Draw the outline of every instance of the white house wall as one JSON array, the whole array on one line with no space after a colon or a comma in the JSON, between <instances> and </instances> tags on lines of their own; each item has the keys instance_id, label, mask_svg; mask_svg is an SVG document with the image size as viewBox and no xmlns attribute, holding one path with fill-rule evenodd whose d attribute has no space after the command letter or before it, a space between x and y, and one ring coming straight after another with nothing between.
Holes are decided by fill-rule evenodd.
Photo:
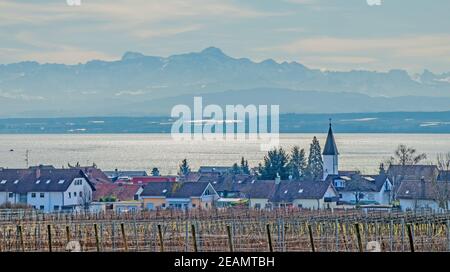
<instances>
[{"instance_id":1,"label":"white house wall","mask_svg":"<svg viewBox=\"0 0 450 272\"><path fill-rule=\"evenodd\" d=\"M265 209L267 204L269 203L268 199L263 199L251 198L249 201L249 207L252 208L256 208L256 207L259 203L259 207L262 209Z\"/></svg>"},{"instance_id":2,"label":"white house wall","mask_svg":"<svg viewBox=\"0 0 450 272\"><path fill-rule=\"evenodd\" d=\"M406 211L408 210L413 211L421 209L430 209L437 212L442 210L439 206L437 202L432 200L425 200L405 199L399 199L402 211ZM449 203L450 205L450 200Z\"/></svg>"}]
</instances>

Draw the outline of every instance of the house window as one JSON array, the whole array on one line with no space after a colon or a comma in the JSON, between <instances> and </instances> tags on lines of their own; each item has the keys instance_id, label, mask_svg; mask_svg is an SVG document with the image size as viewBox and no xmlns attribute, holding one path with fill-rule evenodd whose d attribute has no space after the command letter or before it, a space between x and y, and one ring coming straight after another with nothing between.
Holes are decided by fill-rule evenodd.
<instances>
[{"instance_id":1,"label":"house window","mask_svg":"<svg viewBox=\"0 0 450 272\"><path fill-rule=\"evenodd\" d=\"M75 193L74 191L74 197L78 196L77 195L76 191Z\"/></svg>"},{"instance_id":2,"label":"house window","mask_svg":"<svg viewBox=\"0 0 450 272\"><path fill-rule=\"evenodd\" d=\"M160 206L163 208L167 207L166 206L166 204L164 203Z\"/></svg>"},{"instance_id":3,"label":"house window","mask_svg":"<svg viewBox=\"0 0 450 272\"><path fill-rule=\"evenodd\" d=\"M82 192L80 190L79 195L81 198L82 196Z\"/></svg>"},{"instance_id":4,"label":"house window","mask_svg":"<svg viewBox=\"0 0 450 272\"><path fill-rule=\"evenodd\" d=\"M36 193L31 193L31 197L34 198L36 197Z\"/></svg>"},{"instance_id":5,"label":"house window","mask_svg":"<svg viewBox=\"0 0 450 272\"><path fill-rule=\"evenodd\" d=\"M40 198L44 198L45 197L45 193L40 193Z\"/></svg>"},{"instance_id":6,"label":"house window","mask_svg":"<svg viewBox=\"0 0 450 272\"><path fill-rule=\"evenodd\" d=\"M9 198L13 198L14 196L14 194L12 193L10 193L8 194Z\"/></svg>"},{"instance_id":7,"label":"house window","mask_svg":"<svg viewBox=\"0 0 450 272\"><path fill-rule=\"evenodd\" d=\"M60 207L59 205L55 205L54 208L55 211L58 211Z\"/></svg>"},{"instance_id":8,"label":"house window","mask_svg":"<svg viewBox=\"0 0 450 272\"><path fill-rule=\"evenodd\" d=\"M68 192L68 197L71 198L71 192Z\"/></svg>"},{"instance_id":9,"label":"house window","mask_svg":"<svg viewBox=\"0 0 450 272\"><path fill-rule=\"evenodd\" d=\"M298 204L298 208L301 208L299 209L303 208L302 204Z\"/></svg>"},{"instance_id":10,"label":"house window","mask_svg":"<svg viewBox=\"0 0 450 272\"><path fill-rule=\"evenodd\" d=\"M192 207L195 208L196 206L196 204L192 204Z\"/></svg>"},{"instance_id":11,"label":"house window","mask_svg":"<svg viewBox=\"0 0 450 272\"><path fill-rule=\"evenodd\" d=\"M255 204L254 208L255 206L255 209L260 209L261 208L261 204L260 203L256 203L258 204Z\"/></svg>"},{"instance_id":12,"label":"house window","mask_svg":"<svg viewBox=\"0 0 450 272\"><path fill-rule=\"evenodd\" d=\"M40 210L44 210L44 206L42 204L40 207Z\"/></svg>"}]
</instances>

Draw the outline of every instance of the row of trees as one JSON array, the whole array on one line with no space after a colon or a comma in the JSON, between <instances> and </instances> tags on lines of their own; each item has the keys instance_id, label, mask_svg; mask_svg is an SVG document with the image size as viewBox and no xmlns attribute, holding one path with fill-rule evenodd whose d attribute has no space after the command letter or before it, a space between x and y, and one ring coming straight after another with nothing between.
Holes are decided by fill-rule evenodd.
<instances>
[{"instance_id":1,"label":"row of trees","mask_svg":"<svg viewBox=\"0 0 450 272\"><path fill-rule=\"evenodd\" d=\"M305 150L297 146L293 147L289 154L281 147L273 149L265 155L264 160L258 167L258 178L262 180L273 180L278 177L284 180L289 179L299 180L303 178L321 179L323 175L323 163L321 153L321 148L319 142L315 136L311 144L308 158L307 159ZM236 163L231 167L231 173L236 174L250 174L250 168L247 160L242 156L240 164ZM187 159L183 159L179 167L178 174L184 176L188 175L191 170L189 165Z\"/></svg>"},{"instance_id":2,"label":"row of trees","mask_svg":"<svg viewBox=\"0 0 450 272\"><path fill-rule=\"evenodd\" d=\"M315 136L310 146L308 158L307 159L305 150L297 146L293 147L289 154L282 148L274 149L268 152L264 159L263 163L260 163L258 169L258 178L264 180L272 180L279 176L283 180L289 179L300 180L307 177L316 180L321 179L323 175L323 163L321 153L321 148L319 142Z\"/></svg>"}]
</instances>

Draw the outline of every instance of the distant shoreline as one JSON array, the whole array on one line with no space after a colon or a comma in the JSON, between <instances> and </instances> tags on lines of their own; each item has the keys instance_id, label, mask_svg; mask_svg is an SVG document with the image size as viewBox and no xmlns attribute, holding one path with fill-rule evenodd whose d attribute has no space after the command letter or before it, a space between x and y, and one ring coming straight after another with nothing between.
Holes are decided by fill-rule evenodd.
<instances>
[{"instance_id":1,"label":"distant shoreline","mask_svg":"<svg viewBox=\"0 0 450 272\"><path fill-rule=\"evenodd\" d=\"M386 112L376 113L302 114L280 114L279 119L279 131L284 134L297 133L323 133L329 122L330 117L333 121L333 127L337 133L350 133L359 134L363 133L408 134L450 134L450 111L444 112ZM166 116L122 117L92 116L94 117L56 117L12 118L0 118L0 134L118 134L137 134L141 133L158 134L170 134L172 123L177 119Z\"/></svg>"}]
</instances>

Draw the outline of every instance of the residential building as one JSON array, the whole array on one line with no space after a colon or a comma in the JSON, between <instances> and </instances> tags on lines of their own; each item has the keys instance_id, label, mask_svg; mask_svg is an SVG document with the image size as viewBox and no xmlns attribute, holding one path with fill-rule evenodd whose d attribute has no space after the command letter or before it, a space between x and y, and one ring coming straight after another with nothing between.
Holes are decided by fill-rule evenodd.
<instances>
[{"instance_id":1,"label":"residential building","mask_svg":"<svg viewBox=\"0 0 450 272\"><path fill-rule=\"evenodd\" d=\"M219 197L213 186L207 182L155 182L153 183L149 183L145 186L141 195L143 202L144 208L151 210L172 208L177 209L190 209L199 208L208 209L213 207L215 202Z\"/></svg>"},{"instance_id":2,"label":"residential building","mask_svg":"<svg viewBox=\"0 0 450 272\"><path fill-rule=\"evenodd\" d=\"M84 172L78 169L60 169L37 167L28 169L0 169L0 204L8 203L17 204L24 204L46 212L63 211L87 208L90 204L92 200L92 195L95 190L94 186Z\"/></svg>"},{"instance_id":3,"label":"residential building","mask_svg":"<svg viewBox=\"0 0 450 272\"><path fill-rule=\"evenodd\" d=\"M143 187L142 185L114 183L108 184L96 184L96 190L93 195L93 200L97 202L99 201L104 202L110 202L133 201L140 201L140 195L143 191Z\"/></svg>"},{"instance_id":4,"label":"residential building","mask_svg":"<svg viewBox=\"0 0 450 272\"><path fill-rule=\"evenodd\" d=\"M282 181L276 187L275 191L270 200L270 201L274 207L290 207L310 209L332 209L336 207L339 199L338 193L331 182L325 181L302 181L298 182L286 181Z\"/></svg>"},{"instance_id":5,"label":"residential building","mask_svg":"<svg viewBox=\"0 0 450 272\"><path fill-rule=\"evenodd\" d=\"M139 177L148 176L147 172L145 171L120 171L117 169L113 170L115 171L104 171L104 172L107 176L110 179L114 182L119 181L131 181L133 177Z\"/></svg>"},{"instance_id":6,"label":"residential building","mask_svg":"<svg viewBox=\"0 0 450 272\"><path fill-rule=\"evenodd\" d=\"M402 182L397 194L397 198L400 202L400 206L403 211L434 211L436 212L448 210L450 206L450 182L436 182L423 180L411 180Z\"/></svg>"},{"instance_id":7,"label":"residential building","mask_svg":"<svg viewBox=\"0 0 450 272\"><path fill-rule=\"evenodd\" d=\"M385 172L382 172L377 175L363 175L359 174L343 175L330 175L327 179L332 181L334 186L339 193L340 201L346 204L355 205L355 204L364 205L368 204L383 205L389 205L391 202L391 198L392 184Z\"/></svg>"},{"instance_id":8,"label":"residential building","mask_svg":"<svg viewBox=\"0 0 450 272\"><path fill-rule=\"evenodd\" d=\"M331 209L336 207L339 199L338 193L331 182L327 181L259 181L255 181L246 195L249 200L249 207L259 209L283 208L287 207L311 209Z\"/></svg>"}]
</instances>

